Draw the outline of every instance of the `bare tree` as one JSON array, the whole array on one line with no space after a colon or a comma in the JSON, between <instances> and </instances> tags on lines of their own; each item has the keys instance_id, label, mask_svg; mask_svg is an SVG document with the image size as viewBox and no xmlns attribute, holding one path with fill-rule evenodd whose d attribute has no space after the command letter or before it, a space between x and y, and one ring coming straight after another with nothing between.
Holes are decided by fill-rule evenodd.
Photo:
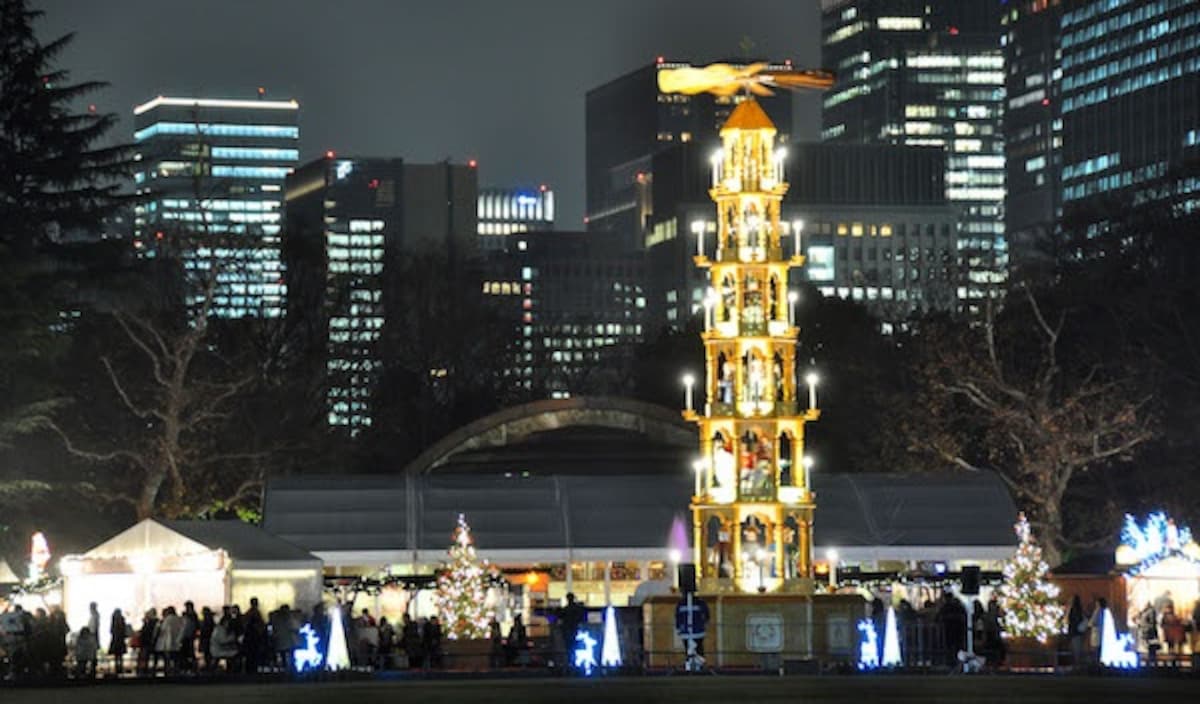
<instances>
[{"instance_id":1,"label":"bare tree","mask_svg":"<svg viewBox=\"0 0 1200 704\"><path fill-rule=\"evenodd\" d=\"M1051 565L1060 562L1064 550L1072 545L1064 529L1063 503L1073 479L1104 465L1130 459L1135 448L1155 437L1155 422L1149 408L1151 395L1140 392L1134 377L1115 364L1082 360L1077 349L1064 354L1064 327L1069 317L1065 310L1048 317L1036 297L1025 288L1022 299L1011 300L1002 325L990 310L981 326L938 331L923 330L917 373L922 391L909 434L912 446L968 471L992 471L1005 482L1036 524Z\"/></svg>"}]
</instances>

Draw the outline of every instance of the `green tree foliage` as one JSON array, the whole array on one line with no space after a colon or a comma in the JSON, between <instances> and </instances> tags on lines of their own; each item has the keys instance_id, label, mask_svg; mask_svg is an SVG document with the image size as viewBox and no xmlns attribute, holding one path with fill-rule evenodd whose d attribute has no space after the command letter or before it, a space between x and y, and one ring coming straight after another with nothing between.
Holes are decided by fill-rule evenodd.
<instances>
[{"instance_id":1,"label":"green tree foliage","mask_svg":"<svg viewBox=\"0 0 1200 704\"><path fill-rule=\"evenodd\" d=\"M0 243L17 255L30 253L50 235L50 228L91 227L119 203L117 178L127 173L131 153L127 146L100 146L116 121L115 114L75 110L77 102L106 85L99 82L70 83L68 73L54 64L74 36L69 34L42 45L34 34L34 22L43 13L29 9L27 0L0 0Z\"/></svg>"},{"instance_id":2,"label":"green tree foliage","mask_svg":"<svg viewBox=\"0 0 1200 704\"><path fill-rule=\"evenodd\" d=\"M999 600L1004 616L1004 636L1010 638L1031 638L1046 643L1063 629L1063 608L1058 601L1059 588L1048 581L1049 566L1042 557L1042 550L1034 539L1028 521L1021 513L1014 528L1019 542L1017 550L1013 557L1005 562L1003 569L1004 581L1000 589Z\"/></svg>"},{"instance_id":3,"label":"green tree foliage","mask_svg":"<svg viewBox=\"0 0 1200 704\"><path fill-rule=\"evenodd\" d=\"M437 603L448 637L452 639L479 639L487 636L490 616L485 603L486 595L485 563L477 557L469 526L464 517L460 514L454 533L453 541L448 551L449 559L437 577Z\"/></svg>"}]
</instances>

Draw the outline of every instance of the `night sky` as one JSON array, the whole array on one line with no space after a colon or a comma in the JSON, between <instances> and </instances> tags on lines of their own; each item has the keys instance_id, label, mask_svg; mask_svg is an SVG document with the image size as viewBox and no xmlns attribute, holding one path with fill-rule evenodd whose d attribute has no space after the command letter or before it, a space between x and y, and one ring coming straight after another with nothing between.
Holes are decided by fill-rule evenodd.
<instances>
[{"instance_id":1,"label":"night sky","mask_svg":"<svg viewBox=\"0 0 1200 704\"><path fill-rule=\"evenodd\" d=\"M346 155L397 156L418 161L479 159L481 186L550 184L559 194L559 228L581 229L584 203L584 98L586 91L654 60L657 55L702 62L740 56L739 42L749 36L756 55L816 68L820 60L818 0L482 0L343 0L34 0L47 14L37 27L43 42L72 30L78 37L60 61L76 80L99 79L112 85L92 100L100 110L121 114L120 139L132 139L131 107L158 94L195 94L207 97L251 97L259 85L273 98L295 97L300 103L302 161L331 149ZM810 95L797 98L796 136L812 140L819 131L819 101Z\"/></svg>"}]
</instances>

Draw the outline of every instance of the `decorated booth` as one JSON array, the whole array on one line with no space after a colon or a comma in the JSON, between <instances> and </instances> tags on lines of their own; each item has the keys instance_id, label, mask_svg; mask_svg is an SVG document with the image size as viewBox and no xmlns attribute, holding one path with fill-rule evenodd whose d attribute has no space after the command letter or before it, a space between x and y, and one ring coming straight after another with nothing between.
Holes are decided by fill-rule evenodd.
<instances>
[{"instance_id":1,"label":"decorated booth","mask_svg":"<svg viewBox=\"0 0 1200 704\"><path fill-rule=\"evenodd\" d=\"M1179 526L1162 512L1148 516L1140 525L1133 516L1126 515L1121 544L1116 551L1116 567L1125 576L1126 599L1133 614L1149 603L1159 611L1170 601L1174 611L1185 619L1189 617L1200 597L1200 547L1194 540L1188 528Z\"/></svg>"},{"instance_id":2,"label":"decorated booth","mask_svg":"<svg viewBox=\"0 0 1200 704\"><path fill-rule=\"evenodd\" d=\"M251 597L257 597L264 611L286 604L306 610L322 598L322 562L308 552L255 526L237 521L161 521L148 518L81 555L65 556L59 566L64 579L64 607L69 624L79 624L87 621L89 603L96 602L102 614L107 615L119 607L136 624L148 608L181 607L185 601L192 601L197 609L237 603L245 608Z\"/></svg>"}]
</instances>

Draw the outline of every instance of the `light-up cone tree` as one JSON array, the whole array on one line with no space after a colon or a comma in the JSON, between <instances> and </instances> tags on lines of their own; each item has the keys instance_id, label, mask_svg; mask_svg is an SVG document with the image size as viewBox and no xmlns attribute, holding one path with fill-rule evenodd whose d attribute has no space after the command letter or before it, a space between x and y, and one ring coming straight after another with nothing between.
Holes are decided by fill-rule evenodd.
<instances>
[{"instance_id":1,"label":"light-up cone tree","mask_svg":"<svg viewBox=\"0 0 1200 704\"><path fill-rule=\"evenodd\" d=\"M461 513L458 518L453 541L448 551L450 559L437 578L437 603L447 637L451 639L474 639L487 637L490 617L486 607L486 564L477 557L469 526Z\"/></svg>"},{"instance_id":2,"label":"light-up cone tree","mask_svg":"<svg viewBox=\"0 0 1200 704\"><path fill-rule=\"evenodd\" d=\"M1046 579L1050 568L1042 556L1042 549L1033 538L1029 524L1024 514L1020 513L1014 528L1019 541L1017 550L1013 557L1005 563L1003 570L1004 581L1000 589L1000 605L1004 613L1004 637L1009 638L1031 638L1044 643L1060 632L1063 619L1063 610L1058 601L1059 588Z\"/></svg>"}]
</instances>

